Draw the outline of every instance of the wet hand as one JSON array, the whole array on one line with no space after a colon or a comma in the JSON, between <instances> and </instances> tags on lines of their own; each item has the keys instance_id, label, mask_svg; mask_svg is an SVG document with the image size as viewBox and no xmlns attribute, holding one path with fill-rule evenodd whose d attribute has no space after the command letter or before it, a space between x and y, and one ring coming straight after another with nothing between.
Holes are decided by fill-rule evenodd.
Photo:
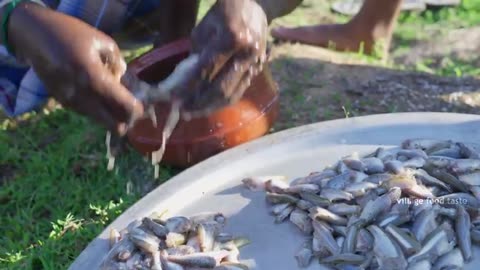
<instances>
[{"instance_id":1,"label":"wet hand","mask_svg":"<svg viewBox=\"0 0 480 270\"><path fill-rule=\"evenodd\" d=\"M89 117L102 124L111 131L121 135L125 134L128 122L143 115L143 107L121 83L120 80L126 69L126 65L117 45L110 37L79 20L31 3L26 3L15 9L10 20L9 27L13 47L18 58L23 60L31 65L46 87L48 92L64 106Z\"/></svg>"},{"instance_id":2,"label":"wet hand","mask_svg":"<svg viewBox=\"0 0 480 270\"><path fill-rule=\"evenodd\" d=\"M198 74L192 83L180 91L180 95L183 101L183 109L188 112L204 114L238 101L250 85L252 78L262 71L263 65L266 61L267 18L262 8L254 0L218 0L197 27L192 31L192 52L199 55Z\"/></svg>"}]
</instances>

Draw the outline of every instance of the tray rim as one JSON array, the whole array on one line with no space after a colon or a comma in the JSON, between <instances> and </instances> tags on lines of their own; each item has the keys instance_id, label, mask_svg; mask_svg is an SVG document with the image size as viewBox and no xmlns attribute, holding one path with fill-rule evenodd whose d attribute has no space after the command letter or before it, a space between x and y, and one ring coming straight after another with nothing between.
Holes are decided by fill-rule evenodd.
<instances>
[{"instance_id":1,"label":"tray rim","mask_svg":"<svg viewBox=\"0 0 480 270\"><path fill-rule=\"evenodd\" d=\"M429 118L433 118L449 122L459 123L476 120L480 120L480 115L460 113L438 112L406 112L402 113L395 113L377 114L318 122L288 129L267 135L247 143L238 146L218 154L185 170L173 177L150 192L136 202L127 209L119 216L105 227L103 231L92 240L82 251L68 269L73 270L86 269L82 267L89 260L88 253L93 251L100 241L105 241L100 237L109 233L110 228L114 228L125 219L141 205L156 197L161 198L165 201L174 194L175 190L180 190L188 187L193 178L201 178L234 159L244 156L245 152L250 153L254 153L279 144L283 144L283 139L288 138L291 140L299 137L313 135L320 132L323 128L334 129L338 129L346 125L358 122L362 122L371 126L375 126L378 122L388 120L398 120L402 119L401 123L411 122L412 124L416 124L424 122Z\"/></svg>"}]
</instances>

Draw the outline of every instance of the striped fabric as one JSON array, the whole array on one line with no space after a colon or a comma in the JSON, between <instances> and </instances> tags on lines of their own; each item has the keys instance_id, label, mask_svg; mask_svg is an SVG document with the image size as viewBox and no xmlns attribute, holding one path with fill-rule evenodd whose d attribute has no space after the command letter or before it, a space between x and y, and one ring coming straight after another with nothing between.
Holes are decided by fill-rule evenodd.
<instances>
[{"instance_id":1,"label":"striped fabric","mask_svg":"<svg viewBox=\"0 0 480 270\"><path fill-rule=\"evenodd\" d=\"M4 46L0 45L0 105L7 115L11 117L17 116L37 109L44 105L48 98L47 91L32 69L17 62L14 57L8 54ZM93 26L107 33L114 31L119 30L129 18L143 15L150 11L160 7L160 0L42 0L45 4L52 8L83 20Z\"/></svg>"}]
</instances>

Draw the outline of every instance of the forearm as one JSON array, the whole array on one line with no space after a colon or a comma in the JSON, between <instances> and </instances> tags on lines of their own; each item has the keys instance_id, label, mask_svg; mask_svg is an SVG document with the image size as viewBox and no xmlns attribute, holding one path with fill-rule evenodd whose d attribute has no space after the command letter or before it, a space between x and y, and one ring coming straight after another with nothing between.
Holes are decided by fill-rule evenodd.
<instances>
[{"instance_id":1,"label":"forearm","mask_svg":"<svg viewBox=\"0 0 480 270\"><path fill-rule=\"evenodd\" d=\"M17 52L28 41L22 39L26 36L35 35L34 31L26 23L33 12L38 9L44 9L46 8L36 3L30 2L24 2L19 4L18 4L10 14L8 19L6 28L8 40L4 40L5 35L2 35L0 43L5 46L6 46L7 41L10 48L12 48L14 52ZM0 13L0 21L3 22L7 14L5 12L8 7L3 7ZM21 33L27 33L24 35Z\"/></svg>"},{"instance_id":2,"label":"forearm","mask_svg":"<svg viewBox=\"0 0 480 270\"><path fill-rule=\"evenodd\" d=\"M304 1L302 0L256 0L262 7L264 10L267 16L268 22L270 23L275 19L286 15L290 13L296 8Z\"/></svg>"}]
</instances>

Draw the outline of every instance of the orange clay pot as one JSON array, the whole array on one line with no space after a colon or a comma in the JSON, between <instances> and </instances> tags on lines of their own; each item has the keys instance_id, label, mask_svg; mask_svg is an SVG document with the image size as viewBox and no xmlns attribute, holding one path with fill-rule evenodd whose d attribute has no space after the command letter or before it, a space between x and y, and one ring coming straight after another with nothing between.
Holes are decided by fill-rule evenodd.
<instances>
[{"instance_id":1,"label":"orange clay pot","mask_svg":"<svg viewBox=\"0 0 480 270\"><path fill-rule=\"evenodd\" d=\"M222 151L252 140L262 136L267 133L276 119L279 107L279 98L276 84L272 79L270 71L266 65L263 72L253 79L251 86L240 101L213 113L208 116L187 121L181 120L173 132L168 142L162 164L183 168L188 167L208 158ZM154 49L129 63L129 71L138 75L140 79L152 83L157 82L167 77L174 69L176 64L188 56L190 48L190 40L180 40L162 47ZM139 120L128 134L129 143L139 152L146 155L160 148L161 143L163 127L170 111L170 104L160 102L156 107L158 127L154 127L150 119Z\"/></svg>"}]
</instances>

